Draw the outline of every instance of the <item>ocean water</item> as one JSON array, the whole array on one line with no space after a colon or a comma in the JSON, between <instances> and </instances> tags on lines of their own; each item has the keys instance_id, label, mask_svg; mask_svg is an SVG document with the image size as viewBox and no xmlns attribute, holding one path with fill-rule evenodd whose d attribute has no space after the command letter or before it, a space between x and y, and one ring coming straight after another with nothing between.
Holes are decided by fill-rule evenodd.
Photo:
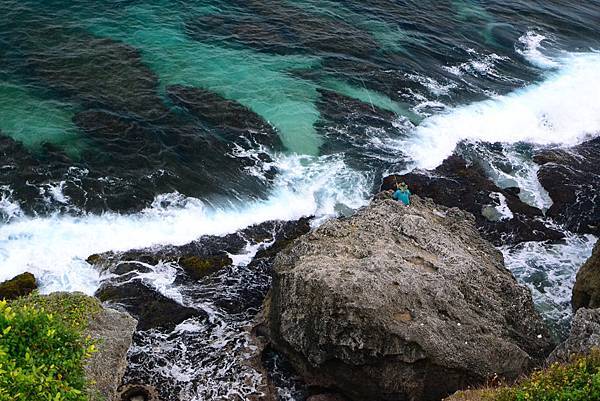
<instances>
[{"instance_id":1,"label":"ocean water","mask_svg":"<svg viewBox=\"0 0 600 401\"><path fill-rule=\"evenodd\" d=\"M537 181L529 150L547 146L571 146L600 134L600 2L596 0L553 2L450 0L439 1L229 0L166 1L162 0L75 1L3 0L0 9L0 281L27 270L39 277L42 291L77 290L92 294L104 278L84 261L90 254L166 244L183 244L205 234L222 235L268 220L316 216L315 223L366 204L385 173L435 167L461 143L501 142L506 160L486 154L491 178L504 187L519 185L524 201L546 210L552 202ZM558 331L564 330L571 316L568 299L576 270L591 252L595 238L569 233L564 244L529 243L502 249L508 266L522 283L530 287L539 310ZM252 388L227 396L227 380L241 383L255 380L234 351L230 366L239 366L221 377L208 357L202 370L195 373L184 343L177 339L173 346L179 363L154 373L176 383L180 400L250 396ZM229 318L212 305L222 338L239 342L249 314ZM208 308L210 300L177 298L185 289L169 287L169 266L152 276L157 283L166 283L172 297L193 307ZM154 333L134 350L161 359L155 345L168 343L164 333ZM213 330L193 323L179 329L183 333ZM511 175L493 166L505 160L516 167ZM297 396L292 387L280 390L291 399ZM249 274L239 262L239 277Z\"/></svg>"}]
</instances>

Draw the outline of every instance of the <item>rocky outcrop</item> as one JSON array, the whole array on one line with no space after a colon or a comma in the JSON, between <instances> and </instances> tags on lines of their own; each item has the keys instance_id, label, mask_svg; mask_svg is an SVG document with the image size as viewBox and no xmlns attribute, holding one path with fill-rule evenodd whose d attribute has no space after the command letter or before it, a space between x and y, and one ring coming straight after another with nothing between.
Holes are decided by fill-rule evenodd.
<instances>
[{"instance_id":1,"label":"rocky outcrop","mask_svg":"<svg viewBox=\"0 0 600 401\"><path fill-rule=\"evenodd\" d=\"M571 330L568 338L556 348L548 358L548 363L561 362L568 363L573 356L585 355L589 354L592 349L600 347L600 309L591 309L581 308L576 313L571 325Z\"/></svg>"},{"instance_id":2,"label":"rocky outcrop","mask_svg":"<svg viewBox=\"0 0 600 401\"><path fill-rule=\"evenodd\" d=\"M104 307L100 312L92 317L86 330L86 334L97 341L98 352L92 355L85 366L87 378L94 383L90 396L90 401L118 401L117 392L127 366L127 353L132 341L132 337L137 323L129 314Z\"/></svg>"},{"instance_id":3,"label":"rocky outcrop","mask_svg":"<svg viewBox=\"0 0 600 401\"><path fill-rule=\"evenodd\" d=\"M600 240L595 246L591 256L580 269L577 274L575 283L573 288L572 301L572 305L574 310L584 307L589 308L600 308Z\"/></svg>"},{"instance_id":4,"label":"rocky outcrop","mask_svg":"<svg viewBox=\"0 0 600 401\"><path fill-rule=\"evenodd\" d=\"M5 299L9 300L28 295L37 288L36 280L34 275L28 272L20 274L9 280L0 283L0 300Z\"/></svg>"},{"instance_id":5,"label":"rocky outcrop","mask_svg":"<svg viewBox=\"0 0 600 401\"><path fill-rule=\"evenodd\" d=\"M270 269L272 259L277 252L289 244L291 240L309 231L309 219L304 218L297 221L287 222L272 221L249 227L238 232L220 237L216 236L204 236L183 246L159 246L116 253L112 252L90 255L86 261L107 276L95 294L100 300L123 307L138 320L138 331L154 328L171 331L180 323L189 318L207 318L206 311L183 305L180 299L173 299L159 292L144 276L168 264L176 268L174 284L191 283L224 273L234 262L229 255L244 254L246 246L263 244L248 267L255 269ZM231 300L223 299L214 302L234 314L251 306L242 302L238 303ZM259 307L262 300L262 296L256 302L255 307Z\"/></svg>"},{"instance_id":6,"label":"rocky outcrop","mask_svg":"<svg viewBox=\"0 0 600 401\"><path fill-rule=\"evenodd\" d=\"M185 320L194 317L201 316L206 317L206 313L196 309L182 305L178 302L158 292L154 289L146 285L140 280L134 280L130 281L122 282L117 285L104 283L97 291L95 295L100 299L114 305L122 306L138 320L137 325L137 330L146 330L154 328L162 328L170 331L174 329L176 325Z\"/></svg>"},{"instance_id":7,"label":"rocky outcrop","mask_svg":"<svg viewBox=\"0 0 600 401\"><path fill-rule=\"evenodd\" d=\"M541 165L538 174L538 178L543 187L547 190L553 202L547 214L558 222L564 224L572 231L580 233L588 233L600 235L600 203L597 198L600 194L600 137L568 149L554 149L541 151L534 157L534 161Z\"/></svg>"},{"instance_id":8,"label":"rocky outcrop","mask_svg":"<svg viewBox=\"0 0 600 401\"><path fill-rule=\"evenodd\" d=\"M383 181L381 189L385 190L394 189L396 183L404 182L408 184L412 192L420 196L432 198L436 202L447 207L458 207L471 213L475 216L477 226L486 238L496 244L515 243L530 241L556 240L565 237L562 233L545 225L540 219L543 215L542 211L525 203L519 199L519 188L502 189L490 180L482 168L475 164L468 164L461 156L453 155L448 158L436 169L429 171L416 171L403 175L394 175L386 177Z\"/></svg>"},{"instance_id":9,"label":"rocky outcrop","mask_svg":"<svg viewBox=\"0 0 600 401\"><path fill-rule=\"evenodd\" d=\"M285 355L309 383L331 388L354 400L437 400L461 388L481 383L494 374L511 380L543 361L552 348L549 333L534 308L530 292L520 285L504 266L501 253L478 235L472 215L455 208L449 209L414 196L412 205L408 208L392 200L376 200L349 218L329 221L314 231L300 238L276 257L272 291L265 305L266 317L262 328L276 349Z\"/></svg>"}]
</instances>

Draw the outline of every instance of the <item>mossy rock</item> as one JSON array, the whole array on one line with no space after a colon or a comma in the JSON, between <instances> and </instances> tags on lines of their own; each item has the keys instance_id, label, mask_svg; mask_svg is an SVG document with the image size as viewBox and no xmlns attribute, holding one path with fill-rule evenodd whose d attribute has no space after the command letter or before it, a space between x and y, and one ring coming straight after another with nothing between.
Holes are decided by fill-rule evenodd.
<instances>
[{"instance_id":1,"label":"mossy rock","mask_svg":"<svg viewBox=\"0 0 600 401\"><path fill-rule=\"evenodd\" d=\"M180 258L178 262L179 264L192 279L198 280L216 272L223 268L232 264L234 262L227 254L220 255L207 257L191 256L185 256Z\"/></svg>"},{"instance_id":2,"label":"mossy rock","mask_svg":"<svg viewBox=\"0 0 600 401\"><path fill-rule=\"evenodd\" d=\"M102 307L100 302L97 298L86 295L80 292L55 292L50 294L44 295L33 293L12 302L10 306L17 307L21 307L25 306L43 310L56 316L67 325L78 330L82 330L86 328L89 321L102 311Z\"/></svg>"},{"instance_id":3,"label":"mossy rock","mask_svg":"<svg viewBox=\"0 0 600 401\"><path fill-rule=\"evenodd\" d=\"M105 259L99 254L92 254L94 255L90 255L86 260L87 263L94 266L99 264Z\"/></svg>"},{"instance_id":4,"label":"mossy rock","mask_svg":"<svg viewBox=\"0 0 600 401\"><path fill-rule=\"evenodd\" d=\"M29 294L34 291L37 287L35 276L32 273L26 272L15 277L0 284L0 299L15 299L19 297L25 296Z\"/></svg>"}]
</instances>

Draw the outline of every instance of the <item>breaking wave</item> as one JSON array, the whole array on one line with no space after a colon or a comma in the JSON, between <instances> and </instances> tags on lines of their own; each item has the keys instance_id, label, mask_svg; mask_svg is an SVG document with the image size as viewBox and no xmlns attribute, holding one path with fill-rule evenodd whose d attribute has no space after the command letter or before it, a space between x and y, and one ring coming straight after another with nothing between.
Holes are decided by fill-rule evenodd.
<instances>
[{"instance_id":1,"label":"breaking wave","mask_svg":"<svg viewBox=\"0 0 600 401\"><path fill-rule=\"evenodd\" d=\"M543 145L559 144L564 145L574 145L600 132L600 102L598 98L600 91L600 53L571 54L557 61L560 67L544 81L502 96L496 96L487 100L452 109L446 113L435 115L424 120L414 131L413 135L403 142L403 149L414 162L415 166L423 168L434 168L452 153L458 143L464 140L511 143L522 142Z\"/></svg>"},{"instance_id":2,"label":"breaking wave","mask_svg":"<svg viewBox=\"0 0 600 401\"><path fill-rule=\"evenodd\" d=\"M69 216L56 214L48 217L26 217L19 214L14 204L6 199L0 201L0 206L13 216L11 221L0 226L0 282L24 271L33 272L40 280L43 292L62 291L81 291L92 294L99 285L99 274L84 260L91 254L110 250L119 251L161 244L182 245L204 235L224 235L252 225L271 220L294 220L304 216L324 217L362 206L368 198L367 176L347 168L341 156L294 156L276 156L276 163L279 173L270 196L266 199L246 201L235 199L209 203L175 193L158 196L151 207L136 214L126 215L114 213L107 213L100 215Z\"/></svg>"}]
</instances>

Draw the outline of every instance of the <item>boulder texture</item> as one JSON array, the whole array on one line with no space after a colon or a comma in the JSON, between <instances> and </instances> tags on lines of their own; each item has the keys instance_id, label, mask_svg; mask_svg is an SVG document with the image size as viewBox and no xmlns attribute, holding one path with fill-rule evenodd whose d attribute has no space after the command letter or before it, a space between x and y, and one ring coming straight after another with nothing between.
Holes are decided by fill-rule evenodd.
<instances>
[{"instance_id":1,"label":"boulder texture","mask_svg":"<svg viewBox=\"0 0 600 401\"><path fill-rule=\"evenodd\" d=\"M588 233L600 235L600 204L597 200L600 190L600 137L568 149L544 149L534 156L534 161L541 165L538 174L538 178L543 187L547 190L553 202L547 214L558 222L565 225L572 231L580 233Z\"/></svg>"},{"instance_id":2,"label":"boulder texture","mask_svg":"<svg viewBox=\"0 0 600 401\"><path fill-rule=\"evenodd\" d=\"M543 215L542 211L525 203L519 199L519 188L512 188L504 189L499 187L488 178L483 168L475 164L469 164L461 156L453 155L448 158L436 169L429 171L415 171L402 175L392 175L384 178L381 190L389 190L395 188L396 183L404 182L408 184L412 192L420 196L432 198L437 203L450 207L458 207L471 213L475 216L476 222L484 237L497 245L527 241L557 240L565 237L562 233L545 225L541 219Z\"/></svg>"},{"instance_id":3,"label":"boulder texture","mask_svg":"<svg viewBox=\"0 0 600 401\"><path fill-rule=\"evenodd\" d=\"M577 312L572 322L569 337L554 350L548 359L548 363L561 362L569 362L573 356L589 354L592 349L600 347L600 309L594 309L581 308Z\"/></svg>"},{"instance_id":4,"label":"boulder texture","mask_svg":"<svg viewBox=\"0 0 600 401\"><path fill-rule=\"evenodd\" d=\"M600 240L595 246L591 256L580 269L577 274L572 297L572 306L575 311L582 307L591 308L596 308L600 307Z\"/></svg>"},{"instance_id":5,"label":"boulder texture","mask_svg":"<svg viewBox=\"0 0 600 401\"><path fill-rule=\"evenodd\" d=\"M5 299L15 299L19 297L25 296L29 294L37 288L35 276L32 273L26 272L21 274L20 274L9 280L0 283L0 300Z\"/></svg>"},{"instance_id":6,"label":"boulder texture","mask_svg":"<svg viewBox=\"0 0 600 401\"><path fill-rule=\"evenodd\" d=\"M85 333L97 341L98 352L92 355L85 366L87 378L93 381L93 390L90 395L90 401L118 401L117 392L127 366L127 353L132 341L132 337L137 323L129 314L104 307L100 312L91 318Z\"/></svg>"},{"instance_id":7,"label":"boulder texture","mask_svg":"<svg viewBox=\"0 0 600 401\"><path fill-rule=\"evenodd\" d=\"M271 294L265 302L263 329L276 349L285 355L308 383L329 388L352 400L437 400L467 386L480 384L493 375L513 379L542 362L552 349L549 332L534 309L530 291L519 285L504 265L501 253L479 235L472 215L456 208L447 208L415 196L409 208L391 200L376 200L349 218L332 220L299 239L276 256Z\"/></svg>"}]
</instances>

